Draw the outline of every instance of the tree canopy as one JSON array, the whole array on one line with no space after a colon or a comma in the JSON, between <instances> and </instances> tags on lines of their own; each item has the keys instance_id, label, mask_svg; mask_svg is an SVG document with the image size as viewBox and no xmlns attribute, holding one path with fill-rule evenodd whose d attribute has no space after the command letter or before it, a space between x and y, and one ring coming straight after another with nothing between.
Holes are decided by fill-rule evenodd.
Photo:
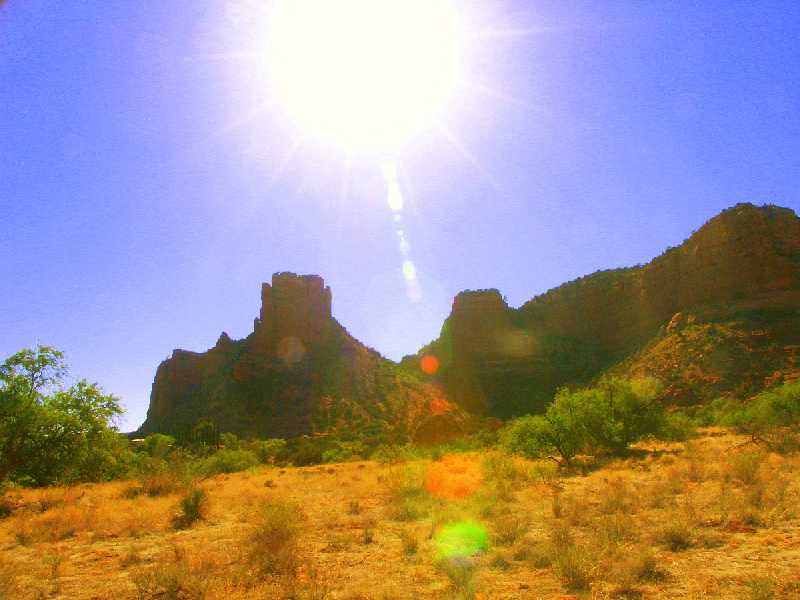
<instances>
[{"instance_id":1,"label":"tree canopy","mask_svg":"<svg viewBox=\"0 0 800 600\"><path fill-rule=\"evenodd\" d=\"M66 388L64 380L68 370L63 353L49 346L39 345L35 350L25 349L6 359L0 366L0 482L7 481L36 485L78 480L96 481L117 476L124 468L123 462L128 453L119 451L128 443L116 430L114 419L122 413L118 398L104 393L98 385L83 379Z\"/></svg>"}]
</instances>

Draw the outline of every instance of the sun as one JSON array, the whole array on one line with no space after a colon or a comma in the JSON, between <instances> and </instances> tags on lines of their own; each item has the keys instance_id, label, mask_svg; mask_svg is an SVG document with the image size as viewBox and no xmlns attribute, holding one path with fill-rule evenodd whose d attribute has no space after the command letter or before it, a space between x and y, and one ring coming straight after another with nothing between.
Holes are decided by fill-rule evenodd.
<instances>
[{"instance_id":1,"label":"sun","mask_svg":"<svg viewBox=\"0 0 800 600\"><path fill-rule=\"evenodd\" d=\"M267 66L273 91L291 119L307 134L323 138L350 151L392 151L437 120L447 106L460 79L463 34L457 11L450 0L276 0L271 7L267 29Z\"/></svg>"}]
</instances>

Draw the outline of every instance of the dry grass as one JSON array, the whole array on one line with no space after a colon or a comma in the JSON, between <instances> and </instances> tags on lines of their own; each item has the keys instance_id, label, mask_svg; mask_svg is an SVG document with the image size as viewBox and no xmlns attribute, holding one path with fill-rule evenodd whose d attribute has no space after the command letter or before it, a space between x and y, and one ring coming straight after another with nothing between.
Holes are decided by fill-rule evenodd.
<instances>
[{"instance_id":1,"label":"dry grass","mask_svg":"<svg viewBox=\"0 0 800 600\"><path fill-rule=\"evenodd\" d=\"M273 468L215 477L202 483L208 501L190 527L176 530L172 524L186 487L156 486L162 495L127 492L143 482L122 482L41 490L10 490L2 500L10 509L0 521L0 600L51 597L73 598L241 600L245 598L306 599L404 599L479 598L486 600L560 597L568 594L583 598L798 598L800 592L800 457L759 452L735 435L705 436L689 444L647 446L632 458L614 461L585 475L556 473L545 463L527 462L498 453L442 459L430 479L431 461L391 465L368 463L277 470ZM467 561L444 561L437 558L436 534L444 524L467 520L479 523L487 530L491 547Z\"/></svg>"}]
</instances>

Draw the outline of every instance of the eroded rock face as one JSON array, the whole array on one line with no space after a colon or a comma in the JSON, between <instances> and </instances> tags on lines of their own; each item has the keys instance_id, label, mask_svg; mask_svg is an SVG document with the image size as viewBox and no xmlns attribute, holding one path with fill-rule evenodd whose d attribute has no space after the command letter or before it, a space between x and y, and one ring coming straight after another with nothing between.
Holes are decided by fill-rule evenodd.
<instances>
[{"instance_id":1,"label":"eroded rock face","mask_svg":"<svg viewBox=\"0 0 800 600\"><path fill-rule=\"evenodd\" d=\"M397 366L355 340L331 315L331 292L320 277L280 273L273 276L271 284L262 283L262 306L252 334L245 339L236 341L223 332L213 348L203 353L175 350L170 358L160 364L155 377L147 418L138 433L163 432L187 436L195 424L204 419L211 419L224 431L262 437L293 437L332 427L331 410L358 414L364 427L393 429L398 434L414 426L412 415L423 414L431 386L400 372ZM321 411L320 402L324 398L328 409Z\"/></svg>"},{"instance_id":2,"label":"eroded rock face","mask_svg":"<svg viewBox=\"0 0 800 600\"><path fill-rule=\"evenodd\" d=\"M671 333L688 323L676 313L692 313L705 322L735 319L745 313L794 314L800 309L800 221L792 210L773 206L758 207L741 203L712 219L677 248L672 248L643 267L598 272L561 286L535 298L518 309L510 309L496 290L458 294L440 338L403 364L414 369L423 353L439 356L442 367L432 379L443 383L450 399L467 408L504 416L540 410L548 402L557 386L584 384L667 330ZM681 390L673 391L674 398L680 396Z\"/></svg>"},{"instance_id":3,"label":"eroded rock face","mask_svg":"<svg viewBox=\"0 0 800 600\"><path fill-rule=\"evenodd\" d=\"M261 292L262 304L260 316L254 323L254 341L256 349L267 356L280 356L291 362L297 362L308 348L312 348L322 342L327 326L331 320L331 289L325 286L322 278L314 275L306 276L296 276L290 273L279 273L272 276L272 285L263 282Z\"/></svg>"}]
</instances>

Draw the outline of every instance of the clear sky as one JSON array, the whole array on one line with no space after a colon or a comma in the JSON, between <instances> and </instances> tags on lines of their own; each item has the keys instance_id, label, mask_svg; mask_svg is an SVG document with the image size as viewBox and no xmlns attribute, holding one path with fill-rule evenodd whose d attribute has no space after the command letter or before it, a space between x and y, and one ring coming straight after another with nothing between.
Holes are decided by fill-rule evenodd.
<instances>
[{"instance_id":1,"label":"clear sky","mask_svg":"<svg viewBox=\"0 0 800 600\"><path fill-rule=\"evenodd\" d=\"M435 338L458 290L497 287L514 307L558 284L599 269L642 263L682 240L720 210L739 202L773 203L800 210L800 3L795 1L615 2L552 2L471 0L458 3L474 35L467 44L463 63L471 84L457 90L442 120L454 139L432 128L395 152L405 204L400 226L393 221L378 156L353 156L296 130L269 101L271 92L251 55L259 40L256 1L76 2L8 0L0 10L0 357L41 342L64 350L74 375L87 377L120 397L128 411L122 429L134 429L143 420L156 367L175 348L203 351L213 345L222 330L239 339L249 334L260 304L259 285L277 271L320 274L333 289L333 315L357 338L395 360ZM417 303L407 296L396 230L402 226L421 286Z\"/></svg>"}]
</instances>

